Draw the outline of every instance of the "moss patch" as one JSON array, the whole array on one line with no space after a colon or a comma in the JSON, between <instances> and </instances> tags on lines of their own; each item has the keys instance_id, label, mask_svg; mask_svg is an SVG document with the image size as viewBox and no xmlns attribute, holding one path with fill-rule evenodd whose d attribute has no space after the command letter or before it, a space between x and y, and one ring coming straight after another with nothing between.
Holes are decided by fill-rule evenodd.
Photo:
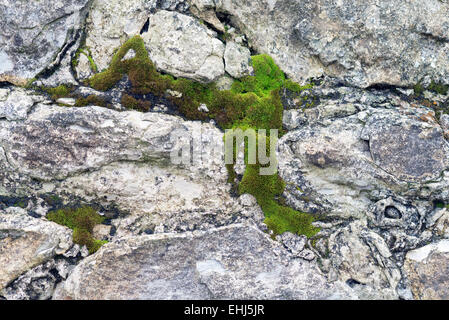
<instances>
[{"instance_id":1,"label":"moss patch","mask_svg":"<svg viewBox=\"0 0 449 320\"><path fill-rule=\"evenodd\" d=\"M214 119L219 127L223 129L240 128L244 130L249 128L256 129L278 129L281 135L284 134L282 123L283 107L280 95L280 90L287 89L291 92L298 95L305 89L310 89L312 85L301 86L287 79L282 71L269 55L258 55L252 57L254 76L247 76L233 83L231 90L218 90L214 84L203 84L183 78L176 79L171 76L160 74L150 60L141 37L135 36L129 40L116 52L108 69L92 77L88 82L96 90L105 91L110 89L127 74L132 85L129 93L123 95L122 104L128 108L145 111L150 107L145 101L136 99L133 95L141 95L152 94L158 96L164 96L174 104L182 115L189 119L196 120L203 120ZM274 231L274 235L289 231L299 234L304 234L310 237L316 234L320 230L310 225L314 220L312 215L296 211L280 203L281 196L285 188L285 184L278 174L270 176L263 176L259 175L260 164L248 165L239 186L233 166L228 164L229 182L233 183L233 191L240 194L247 193L254 195L265 214L267 225ZM206 104L209 110L207 114L197 110L201 104ZM134 50L135 56L131 59L123 60L129 50Z\"/></svg>"},{"instance_id":2,"label":"moss patch","mask_svg":"<svg viewBox=\"0 0 449 320\"><path fill-rule=\"evenodd\" d=\"M56 100L61 98L68 97L70 96L73 90L73 88L65 85L60 85L58 86L53 88L49 87L41 87L40 89L50 95L52 100Z\"/></svg>"},{"instance_id":3,"label":"moss patch","mask_svg":"<svg viewBox=\"0 0 449 320\"><path fill-rule=\"evenodd\" d=\"M47 215L47 219L54 222L67 227L73 230L73 241L81 246L86 245L90 254L96 252L101 246L107 242L99 240L93 238L92 233L95 225L100 224L104 221L104 217L98 214L96 210L90 207L82 207L77 209L67 208L49 212Z\"/></svg>"},{"instance_id":4,"label":"moss patch","mask_svg":"<svg viewBox=\"0 0 449 320\"><path fill-rule=\"evenodd\" d=\"M121 103L125 108L130 109L137 110L143 112L147 112L149 111L151 107L151 103L148 101L137 99L132 96L127 94L123 94L121 99Z\"/></svg>"},{"instance_id":5,"label":"moss patch","mask_svg":"<svg viewBox=\"0 0 449 320\"><path fill-rule=\"evenodd\" d=\"M449 85L445 85L445 84L433 81L426 87L420 83L417 83L413 88L416 96L420 96L425 92L423 91L427 90L434 93L442 95L446 95L449 91Z\"/></svg>"},{"instance_id":6,"label":"moss patch","mask_svg":"<svg viewBox=\"0 0 449 320\"><path fill-rule=\"evenodd\" d=\"M107 107L107 102L103 99L97 96L93 95L90 95L86 97L81 97L76 100L75 105L77 107L89 106L92 105L96 106Z\"/></svg>"}]
</instances>

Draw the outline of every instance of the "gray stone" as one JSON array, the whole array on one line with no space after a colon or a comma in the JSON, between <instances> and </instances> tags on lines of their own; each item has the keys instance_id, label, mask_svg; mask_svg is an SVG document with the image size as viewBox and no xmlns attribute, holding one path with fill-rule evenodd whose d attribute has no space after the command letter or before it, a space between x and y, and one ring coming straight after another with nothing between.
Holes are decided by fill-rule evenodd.
<instances>
[{"instance_id":1,"label":"gray stone","mask_svg":"<svg viewBox=\"0 0 449 320\"><path fill-rule=\"evenodd\" d=\"M67 280L56 288L54 299L231 299L333 299L356 298L358 294L347 286L338 282L329 284L314 264L298 259L290 260L287 254L279 244L270 240L269 236L253 227L245 225L234 225L202 232L175 234L164 234L125 238L105 245L95 254L85 259L76 267Z\"/></svg>"},{"instance_id":2,"label":"gray stone","mask_svg":"<svg viewBox=\"0 0 449 320\"><path fill-rule=\"evenodd\" d=\"M401 115L396 112L383 112L370 117L362 133L362 138L369 141L371 154L376 164L386 171L392 174L398 179L411 182L418 181L422 182L436 179L440 176L442 171L448 167L448 145L444 138L440 126L436 123L415 120L409 117Z\"/></svg>"},{"instance_id":3,"label":"gray stone","mask_svg":"<svg viewBox=\"0 0 449 320\"><path fill-rule=\"evenodd\" d=\"M28 113L31 108L35 103L35 100L31 96L27 95L26 91L22 89L14 89L7 92L5 95L4 99L0 100L0 119L5 118L8 120L21 120L26 119Z\"/></svg>"},{"instance_id":4,"label":"gray stone","mask_svg":"<svg viewBox=\"0 0 449 320\"><path fill-rule=\"evenodd\" d=\"M166 72L178 77L185 77L204 82L208 82L216 80L224 74L224 70L223 57L225 48L223 43L215 37L215 33L191 17L178 13L161 10L150 17L150 23L148 31L142 34L151 59L159 70Z\"/></svg>"},{"instance_id":5,"label":"gray stone","mask_svg":"<svg viewBox=\"0 0 449 320\"><path fill-rule=\"evenodd\" d=\"M0 14L0 80L22 85L53 63L55 58L63 47L72 42L84 19L84 9L89 0L61 0L55 1L51 0L33 1L15 1L4 0L1 5Z\"/></svg>"},{"instance_id":6,"label":"gray stone","mask_svg":"<svg viewBox=\"0 0 449 320\"><path fill-rule=\"evenodd\" d=\"M78 63L75 69L76 75L78 80L82 80L90 78L93 74L94 73L92 69L91 70L91 65L89 60L85 53L81 53L79 57Z\"/></svg>"},{"instance_id":7,"label":"gray stone","mask_svg":"<svg viewBox=\"0 0 449 320\"><path fill-rule=\"evenodd\" d=\"M0 210L0 263L2 267L0 270L0 290L4 289L8 284L29 269L41 264L57 255L65 253L72 245L72 231L69 229L51 222L42 219L38 219L28 216L25 210L19 208L15 208L5 212Z\"/></svg>"},{"instance_id":8,"label":"gray stone","mask_svg":"<svg viewBox=\"0 0 449 320\"><path fill-rule=\"evenodd\" d=\"M276 240L280 241L293 255L298 257L303 250L304 250L305 246L307 243L307 237L303 236L299 236L295 234L288 232L283 233L283 234L276 237Z\"/></svg>"},{"instance_id":9,"label":"gray stone","mask_svg":"<svg viewBox=\"0 0 449 320\"><path fill-rule=\"evenodd\" d=\"M157 1L153 0L147 1L143 0L133 1L110 0L112 1L94 0L91 5L88 18L86 22L86 45L90 50L92 57L100 72L108 68L113 56L115 50L121 46L124 42L141 31L147 20L151 10L155 8ZM84 62L79 71L80 80L87 77L89 73Z\"/></svg>"},{"instance_id":10,"label":"gray stone","mask_svg":"<svg viewBox=\"0 0 449 320\"><path fill-rule=\"evenodd\" d=\"M409 252L406 257L404 267L414 298L422 300L449 300L449 279L448 275L449 267L448 263L449 257L449 240L442 240Z\"/></svg>"},{"instance_id":11,"label":"gray stone","mask_svg":"<svg viewBox=\"0 0 449 320\"><path fill-rule=\"evenodd\" d=\"M3 292L3 296L8 300L47 300L52 297L56 284L61 278L65 279L73 266L63 259L52 259L30 270L19 277L6 288Z\"/></svg>"},{"instance_id":12,"label":"gray stone","mask_svg":"<svg viewBox=\"0 0 449 320\"><path fill-rule=\"evenodd\" d=\"M253 70L251 60L251 54L248 48L246 48L234 42L230 41L231 42L227 42L225 51L224 55L225 63L226 67L225 68L226 72L235 78L240 78L252 74Z\"/></svg>"},{"instance_id":13,"label":"gray stone","mask_svg":"<svg viewBox=\"0 0 449 320\"><path fill-rule=\"evenodd\" d=\"M71 106L74 106L76 102L76 99L72 98L60 98L55 101L59 104Z\"/></svg>"},{"instance_id":14,"label":"gray stone","mask_svg":"<svg viewBox=\"0 0 449 320\"><path fill-rule=\"evenodd\" d=\"M229 14L234 24L247 35L249 42L258 52L270 54L285 72L296 81L303 82L308 78L326 74L335 76L353 85L364 87L376 84L387 84L411 87L427 76L437 81L449 82L449 64L446 58L449 52L448 29L449 5L446 1L432 0L422 2L381 0L374 4L361 0L342 1L326 0L321 1L309 0L266 0L260 1L231 0L227 1L215 1L215 11Z\"/></svg>"}]
</instances>

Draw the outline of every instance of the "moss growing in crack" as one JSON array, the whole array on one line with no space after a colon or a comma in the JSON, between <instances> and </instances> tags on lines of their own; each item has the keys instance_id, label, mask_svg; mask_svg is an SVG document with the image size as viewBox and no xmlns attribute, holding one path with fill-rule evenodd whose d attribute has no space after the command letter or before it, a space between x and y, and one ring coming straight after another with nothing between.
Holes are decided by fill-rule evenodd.
<instances>
[{"instance_id":1,"label":"moss growing in crack","mask_svg":"<svg viewBox=\"0 0 449 320\"><path fill-rule=\"evenodd\" d=\"M447 94L449 90L449 86L441 83L439 83L432 81L430 85L429 85L427 89L432 92L442 95L446 95Z\"/></svg>"},{"instance_id":2,"label":"moss growing in crack","mask_svg":"<svg viewBox=\"0 0 449 320\"><path fill-rule=\"evenodd\" d=\"M254 56L253 55L252 60L254 72L254 76L247 76L233 83L231 90L236 93L254 93L260 97L265 97L271 94L272 91L279 89L284 85L286 79L284 74L281 69L277 66L272 58L265 54Z\"/></svg>"},{"instance_id":3,"label":"moss growing in crack","mask_svg":"<svg viewBox=\"0 0 449 320\"><path fill-rule=\"evenodd\" d=\"M69 97L73 90L73 88L69 86L63 85L59 85L59 86L51 88L52 87L41 87L40 89L49 94L50 95L52 100L56 100L60 98Z\"/></svg>"},{"instance_id":4,"label":"moss growing in crack","mask_svg":"<svg viewBox=\"0 0 449 320\"><path fill-rule=\"evenodd\" d=\"M442 95L446 95L449 91L449 85L447 85L437 82L433 81L426 87L420 83L415 84L413 88L416 96L420 96L425 92L423 91L427 90L434 93Z\"/></svg>"},{"instance_id":5,"label":"moss growing in crack","mask_svg":"<svg viewBox=\"0 0 449 320\"><path fill-rule=\"evenodd\" d=\"M94 105L96 106L107 107L107 102L103 99L97 96L93 95L90 95L86 97L81 97L76 100L75 105L76 107L80 107Z\"/></svg>"},{"instance_id":6,"label":"moss growing in crack","mask_svg":"<svg viewBox=\"0 0 449 320\"><path fill-rule=\"evenodd\" d=\"M77 209L67 208L49 212L47 215L47 219L54 222L67 227L73 230L73 241L81 246L85 244L91 254L95 252L107 241L95 240L92 235L93 229L95 225L103 223L104 217L98 214L96 210L90 207L82 207Z\"/></svg>"},{"instance_id":7,"label":"moss growing in crack","mask_svg":"<svg viewBox=\"0 0 449 320\"><path fill-rule=\"evenodd\" d=\"M244 129L278 129L283 135L282 121L283 107L280 95L280 89L285 88L298 95L305 89L309 89L312 85L303 87L287 79L282 71L268 55L252 56L254 76L248 76L234 82L231 89L222 91L217 89L215 84L203 84L183 78L175 79L171 76L160 74L150 60L141 37L135 36L129 40L116 52L108 69L101 73L95 75L89 80L89 84L96 90L105 91L110 89L126 74L129 78L132 86L130 94L124 94L122 102L126 107L133 109L141 109L142 105L131 94L138 95L152 94L166 97L175 104L181 114L190 119L199 120L214 119L220 127L224 129L239 128ZM281 204L280 200L285 187L284 183L277 173L271 176L263 176L259 175L260 164L247 165L241 184L237 185L235 172L232 165L227 165L229 176L229 182L233 183L233 189L237 194L249 193L254 195L265 214L267 225L273 230L275 235L288 231L300 234L304 234L311 237L320 230L312 226L314 219L312 215L296 211ZM133 59L122 60L129 50L133 50L135 54ZM206 114L197 109L202 104L206 104L210 111Z\"/></svg>"},{"instance_id":8,"label":"moss growing in crack","mask_svg":"<svg viewBox=\"0 0 449 320\"><path fill-rule=\"evenodd\" d=\"M94 60L93 60L91 52L89 48L85 47L81 48L79 48L76 52L72 60L72 68L74 71L79 64L79 60L81 56L82 55L83 55L88 59L91 70L95 73L99 72L98 71L97 65L96 65Z\"/></svg>"},{"instance_id":9,"label":"moss growing in crack","mask_svg":"<svg viewBox=\"0 0 449 320\"><path fill-rule=\"evenodd\" d=\"M121 103L125 108L130 109L137 110L143 112L147 112L149 111L151 107L151 102L138 99L137 99L132 96L127 94L123 94L121 99Z\"/></svg>"}]
</instances>

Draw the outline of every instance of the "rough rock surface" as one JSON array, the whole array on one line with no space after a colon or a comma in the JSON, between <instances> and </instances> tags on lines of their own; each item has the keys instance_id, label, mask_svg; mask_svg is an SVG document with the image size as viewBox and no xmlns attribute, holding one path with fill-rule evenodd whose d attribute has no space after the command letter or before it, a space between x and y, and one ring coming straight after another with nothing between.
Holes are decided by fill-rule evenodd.
<instances>
[{"instance_id":1,"label":"rough rock surface","mask_svg":"<svg viewBox=\"0 0 449 320\"><path fill-rule=\"evenodd\" d=\"M41 96L34 95L29 95L25 90L18 88L10 89L6 88L4 89L0 89L0 119L4 118L11 121L14 120L25 120L30 110L37 102L41 102L45 100L45 98Z\"/></svg>"},{"instance_id":2,"label":"rough rock surface","mask_svg":"<svg viewBox=\"0 0 449 320\"><path fill-rule=\"evenodd\" d=\"M341 283L328 284L325 278L314 265L302 260L293 258L286 253L279 244L269 239L270 237L251 225L234 225L204 232L169 234L124 238L104 246L97 254L82 261L71 274L67 280L57 288L53 299L346 299L358 297L356 291Z\"/></svg>"},{"instance_id":3,"label":"rough rock surface","mask_svg":"<svg viewBox=\"0 0 449 320\"><path fill-rule=\"evenodd\" d=\"M408 279L411 285L411 289L416 299L425 300L445 300L449 299L448 278L449 240L445 239L409 252L407 254L404 266Z\"/></svg>"},{"instance_id":4,"label":"rough rock surface","mask_svg":"<svg viewBox=\"0 0 449 320\"><path fill-rule=\"evenodd\" d=\"M226 68L225 69L228 74L235 78L240 78L244 76L252 74L253 70L251 64L251 54L249 49L236 43L232 41L228 41L226 45L224 56Z\"/></svg>"},{"instance_id":5,"label":"rough rock surface","mask_svg":"<svg viewBox=\"0 0 449 320\"><path fill-rule=\"evenodd\" d=\"M111 61L114 51L133 35L138 34L145 24L151 9L154 9L156 1L146 1L142 0L136 1L127 1L125 6L121 0L108 1L94 0L91 5L91 9L86 24L86 45L92 53L92 57L100 71L106 69Z\"/></svg>"},{"instance_id":6,"label":"rough rock surface","mask_svg":"<svg viewBox=\"0 0 449 320\"><path fill-rule=\"evenodd\" d=\"M25 210L18 208L12 208L6 211L0 211L0 264L2 267L0 270L0 292L13 280L29 269L39 265L55 256L65 253L72 245L72 231L55 223L40 219L35 218L28 216Z\"/></svg>"},{"instance_id":7,"label":"rough rock surface","mask_svg":"<svg viewBox=\"0 0 449 320\"><path fill-rule=\"evenodd\" d=\"M255 2L243 0L230 0L228 1L215 1L215 11L231 15L231 21L247 35L250 43L257 51L270 54L286 73L297 81L303 81L311 77L327 74L340 78L348 83L362 87L378 84L387 84L403 86L412 86L426 77L449 82L449 64L446 58L449 52L448 23L449 4L445 1L434 0L422 1L381 0L374 3L361 0L340 1L328 0L264 0Z\"/></svg>"},{"instance_id":8,"label":"rough rock surface","mask_svg":"<svg viewBox=\"0 0 449 320\"><path fill-rule=\"evenodd\" d=\"M352 88L327 86L324 79L323 87L309 90L305 93L310 101L314 96L316 106L302 110L295 107L284 112L284 126L292 130L279 140L279 172L287 184L285 195L288 204L301 211L320 213L327 212L325 221L316 224L322 228L321 234L327 239L317 241L318 256L324 270L328 270L329 278L343 280L355 285L367 285L388 290L396 290L404 298L410 298L403 282L400 267L407 251L429 243L433 233L440 236L446 234L447 224L446 210L435 210L434 201L448 202L448 145L443 130L435 119L434 112L423 105L417 105L399 92L389 91L368 91Z\"/></svg>"},{"instance_id":9,"label":"rough rock surface","mask_svg":"<svg viewBox=\"0 0 449 320\"><path fill-rule=\"evenodd\" d=\"M2 0L0 9L0 81L6 81L17 84L23 84L60 58L59 53L65 48L71 45L84 20L84 9L89 0L68 0L16 1Z\"/></svg>"},{"instance_id":10,"label":"rough rock surface","mask_svg":"<svg viewBox=\"0 0 449 320\"><path fill-rule=\"evenodd\" d=\"M131 232L164 231L206 229L212 226L225 225L237 220L250 218L261 224L263 215L257 206L247 207L231 196L224 164L222 133L211 125L198 122L187 122L178 117L155 113L119 112L98 107L71 108L42 104L36 105L24 121L0 121L1 171L0 176L1 182L0 195L11 196L19 194L23 196L38 195L50 192L70 194L87 200L98 201L105 205L114 205L121 211L132 215L122 220L116 221L117 233L123 235ZM199 157L190 160L188 164L174 165L171 159L172 152L184 148L194 138L192 146Z\"/></svg>"},{"instance_id":11,"label":"rough rock surface","mask_svg":"<svg viewBox=\"0 0 449 320\"><path fill-rule=\"evenodd\" d=\"M208 82L216 80L224 74L224 69L223 58L225 47L223 43L215 37L216 33L212 31L195 19L183 14L161 10L150 17L150 21L148 31L142 34L151 59L159 70L172 74L179 77L185 77L200 81Z\"/></svg>"},{"instance_id":12,"label":"rough rock surface","mask_svg":"<svg viewBox=\"0 0 449 320\"><path fill-rule=\"evenodd\" d=\"M278 1L208 0L89 1L77 0L32 2L0 0L0 266L0 299L129 298L170 298L373 299L446 299L447 240L449 236L449 95L446 91L449 80L448 1L425 1L295 0ZM313 86L298 93L289 86L279 91L284 110L283 123L286 133L279 141L279 175L287 184L279 203L315 216L320 232L312 239L286 232L271 239L262 211L253 195L238 195L229 183L223 159L223 133L212 120L203 123L182 119L169 96L183 97L181 93L168 90L163 97L132 92L130 79L124 75L113 88L103 93L78 83L107 68L116 49L136 34L143 36L150 57L161 72L215 84L220 89L230 89L233 79L251 74L250 54L270 54L289 78L301 83L311 77ZM90 257L86 246L72 245L71 231L46 220L49 210L90 205L106 219L92 230L95 238L111 242ZM124 92L151 105L148 113L129 111L122 103ZM47 86L69 85L69 96L56 94L51 99ZM213 118L215 110L204 104L194 111ZM239 180L245 167L242 152L234 169ZM27 89L5 83L22 84L30 77L38 78ZM82 97L99 106L76 107ZM130 49L125 60L136 54Z\"/></svg>"}]
</instances>

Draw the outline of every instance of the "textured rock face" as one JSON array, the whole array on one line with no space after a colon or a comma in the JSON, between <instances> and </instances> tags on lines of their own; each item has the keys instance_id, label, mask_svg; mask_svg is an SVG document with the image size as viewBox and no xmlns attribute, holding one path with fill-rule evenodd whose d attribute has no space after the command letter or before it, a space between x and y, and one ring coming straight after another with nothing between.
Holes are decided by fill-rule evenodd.
<instances>
[{"instance_id":1,"label":"textured rock face","mask_svg":"<svg viewBox=\"0 0 449 320\"><path fill-rule=\"evenodd\" d=\"M314 265L299 259L294 259L277 243L270 240L268 236L251 226L245 225L236 225L204 232L159 235L125 238L105 246L94 256L89 257L78 265L65 283L59 286L53 298L58 299L343 299L357 298L357 292L340 283L329 285Z\"/></svg>"},{"instance_id":2,"label":"textured rock face","mask_svg":"<svg viewBox=\"0 0 449 320\"><path fill-rule=\"evenodd\" d=\"M128 112L122 113L98 107L91 107L79 109L71 109L43 104L38 104L24 122L0 122L1 142L9 164L21 173L44 180L50 180L56 178L62 179L80 172L97 169L106 164L119 161L143 161L144 159L158 161L169 161L172 148L181 149L182 145L172 145L170 141L170 134L178 130L186 132L190 129L201 137L203 126L199 123L191 123L190 128L186 127L180 118L153 113L146 114L135 112ZM204 125L205 130L210 129L210 134L218 134L218 129L213 130L211 126Z\"/></svg>"},{"instance_id":3,"label":"textured rock face","mask_svg":"<svg viewBox=\"0 0 449 320\"><path fill-rule=\"evenodd\" d=\"M219 40L215 38L215 33L191 17L182 14L162 10L151 16L148 31L142 35L149 53L151 59L159 70L181 77L185 77L200 81L208 82L216 80L224 74L224 70L223 57L225 48L223 43Z\"/></svg>"},{"instance_id":4,"label":"textured rock face","mask_svg":"<svg viewBox=\"0 0 449 320\"><path fill-rule=\"evenodd\" d=\"M406 257L404 269L410 282L412 291L416 299L429 300L445 300L449 299L448 281L449 282L448 276L449 240L441 240L440 242L434 243L409 252Z\"/></svg>"},{"instance_id":5,"label":"textured rock face","mask_svg":"<svg viewBox=\"0 0 449 320\"><path fill-rule=\"evenodd\" d=\"M419 187L431 181L446 181L440 177L448 167L448 144L444 138L442 128L435 122L426 122L419 118L428 111L424 109L409 108L397 109L382 109L368 108L360 104L352 104L352 108L361 110L355 115L334 117L335 113L329 111L336 110L333 105L324 103L319 107L300 116L307 124L301 128L290 132L280 140L280 175L288 182L299 184L301 188L318 190L317 203L321 202L322 206L327 206L326 202L332 203L330 210L341 214L360 213L364 212L370 203L366 198L374 198L379 195L393 192L399 195L416 196L419 192ZM435 194L444 189L444 184L433 184L430 188ZM291 118L285 117L289 127L293 127ZM410 187L409 183L416 183L416 190ZM296 191L297 196L302 192ZM336 187L337 184L345 187ZM358 197L356 202L351 201ZM339 111L347 107L343 106Z\"/></svg>"},{"instance_id":6,"label":"textured rock face","mask_svg":"<svg viewBox=\"0 0 449 320\"><path fill-rule=\"evenodd\" d=\"M305 110L291 109L284 112L284 125L292 130L279 140L279 166L280 174L287 184L285 195L289 204L299 210L318 213L326 211L330 221L319 223L327 240L318 242L317 246L324 270L328 270L329 278L347 281L355 286L368 284L378 289L397 291L404 298L410 298L403 285L400 267L407 251L431 242L432 232L441 236L447 232L447 217L445 209L435 210L433 201L447 202L448 143L445 139L443 130L435 120L433 111L409 102L405 96L395 93L368 91L351 88L329 88L325 86L306 92L311 97L319 97L317 106Z\"/></svg>"},{"instance_id":7,"label":"textured rock face","mask_svg":"<svg viewBox=\"0 0 449 320\"><path fill-rule=\"evenodd\" d=\"M149 299L448 299L446 274L449 230L449 138L448 95L443 84L449 84L448 1L411 1L309 0L151 0L121 1L85 0L32 2L0 0L0 298L15 299ZM139 74L122 75L113 88L102 93L89 87L88 77L109 67L113 54L125 41L140 33L150 57L160 72L205 83L214 82L218 89L230 89L234 79L252 74L251 54L270 54L288 77L299 82L318 75L299 93L290 81L278 91L284 108L283 125L286 132L278 142L279 175L286 183L285 192L275 199L281 204L315 216L319 234L311 239L288 232L274 236L264 223L264 215L253 195L239 195L229 182L223 159L223 131L216 127L216 108L200 103L192 111L215 119L203 122L184 120L171 97L186 99L180 91L168 90L159 96L132 91ZM92 230L95 238L110 242L90 257L86 246L72 245L72 231L48 221L48 211L89 205L106 219ZM236 179L241 179L245 169L242 153L235 167ZM146 113L128 110L134 99L145 104ZM20 85L38 73L37 80L25 89L4 82ZM48 88L63 84L53 92L71 91L66 95L47 95ZM83 101L107 106L73 107ZM258 74L262 89L271 81ZM131 49L123 59L132 59L138 53ZM145 86L158 86L150 81Z\"/></svg>"},{"instance_id":8,"label":"textured rock face","mask_svg":"<svg viewBox=\"0 0 449 320\"><path fill-rule=\"evenodd\" d=\"M181 118L157 113L119 112L98 107L68 108L38 103L24 121L0 121L1 181L0 195L39 195L47 192L64 193L90 200L116 206L123 212L131 213L130 217L115 222L118 234L125 235L156 229L160 232L179 230L207 229L212 226L225 225L240 219L252 219L261 224L263 215L258 207L243 205L230 195L230 187L227 183L227 173L222 156L223 146L222 133L210 124L183 121ZM187 142L193 142L192 146L195 156L188 164L177 165L172 162L172 152L190 146Z\"/></svg>"},{"instance_id":9,"label":"textured rock face","mask_svg":"<svg viewBox=\"0 0 449 320\"><path fill-rule=\"evenodd\" d=\"M336 76L352 84L363 87L381 83L396 85L411 86L427 76L436 80L449 81L449 65L446 58L449 52L448 25L448 3L436 0L423 1L396 1L384 0L374 3L358 0L339 1L323 0L319 1L311 0L264 1L251 2L244 0L215 1L217 11L229 13L237 26L247 35L250 42L258 51L272 55L276 61L294 80L301 81L324 73Z\"/></svg>"},{"instance_id":10,"label":"textured rock face","mask_svg":"<svg viewBox=\"0 0 449 320\"><path fill-rule=\"evenodd\" d=\"M17 208L6 211L0 211L0 264L2 267L0 270L0 293L10 282L29 269L38 265L50 259L56 255L65 253L72 245L71 230L54 223L28 216L24 210Z\"/></svg>"},{"instance_id":11,"label":"textured rock face","mask_svg":"<svg viewBox=\"0 0 449 320\"><path fill-rule=\"evenodd\" d=\"M139 33L147 21L150 10L155 8L155 1L146 1L142 0L136 1L127 1L125 6L121 0L108 1L98 0L94 0L91 5L92 9L90 10L86 28L87 32L86 42L86 46L91 50L92 56L99 70L102 71L108 67L114 52L118 48L130 37Z\"/></svg>"},{"instance_id":12,"label":"textured rock face","mask_svg":"<svg viewBox=\"0 0 449 320\"><path fill-rule=\"evenodd\" d=\"M22 84L35 76L46 67L58 59L57 55L63 48L70 45L79 29L84 18L82 11L89 0L68 0L54 1L50 0L38 1L11 1L5 0L1 2L0 19L0 81L7 81L18 84Z\"/></svg>"},{"instance_id":13,"label":"textured rock face","mask_svg":"<svg viewBox=\"0 0 449 320\"><path fill-rule=\"evenodd\" d=\"M224 56L226 67L226 72L230 74L233 78L240 78L244 76L252 74L251 57L249 49L231 41L227 43L225 52Z\"/></svg>"},{"instance_id":14,"label":"textured rock face","mask_svg":"<svg viewBox=\"0 0 449 320\"><path fill-rule=\"evenodd\" d=\"M45 98L41 96L36 96L30 95L24 90L16 88L17 89L0 89L0 119L4 118L8 120L21 120L26 119L27 115L29 111L37 102L41 102L45 100Z\"/></svg>"}]
</instances>

